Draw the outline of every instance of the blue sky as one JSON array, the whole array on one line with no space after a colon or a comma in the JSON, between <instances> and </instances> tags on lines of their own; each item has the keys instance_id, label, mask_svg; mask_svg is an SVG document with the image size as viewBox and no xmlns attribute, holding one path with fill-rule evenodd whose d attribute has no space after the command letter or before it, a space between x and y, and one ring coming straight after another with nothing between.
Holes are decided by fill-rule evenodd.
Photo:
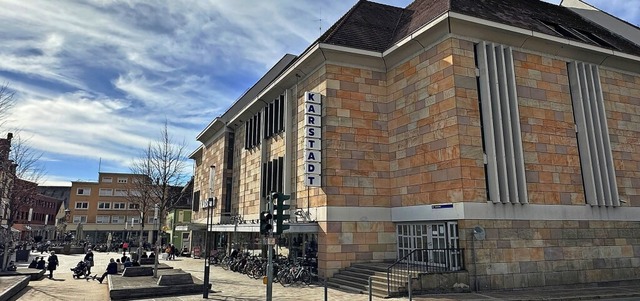
<instances>
[{"instance_id":1,"label":"blue sky","mask_svg":"<svg viewBox=\"0 0 640 301\"><path fill-rule=\"evenodd\" d=\"M185 140L189 152L199 147L195 137L212 119L221 114L249 87L286 53L299 54L323 32L354 5L357 1L305 0L256 0L228 1L216 0L126 1L88 0L84 1L14 0L0 0L0 35L0 83L6 83L15 92L17 102L0 134L5 137L7 131L18 131L32 149L43 153L41 161L46 172L44 185L70 185L70 181L97 179L99 164L103 172L128 172L130 163L149 142L157 139L166 119L171 133L177 140ZM636 25L640 24L640 0L587 0L586 2ZM403 7L411 0L378 0L377 2Z\"/></svg>"}]
</instances>

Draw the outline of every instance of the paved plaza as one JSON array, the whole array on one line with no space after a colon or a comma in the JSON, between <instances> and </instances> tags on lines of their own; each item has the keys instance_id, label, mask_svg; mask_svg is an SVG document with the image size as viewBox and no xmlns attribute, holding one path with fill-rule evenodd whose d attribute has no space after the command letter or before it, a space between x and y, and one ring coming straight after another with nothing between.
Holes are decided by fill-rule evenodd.
<instances>
[{"instance_id":1,"label":"paved plaza","mask_svg":"<svg viewBox=\"0 0 640 301\"><path fill-rule=\"evenodd\" d=\"M35 301L54 300L89 300L93 301L110 300L107 279L101 285L98 281L73 278L70 269L76 265L84 256L83 254L69 255L59 255L60 266L54 274L54 279L43 278L37 281L31 281L26 289L10 300L31 300ZM640 284L623 286L594 288L547 290L541 291L529 290L479 293L415 296L413 300L425 301L430 300L589 300L620 297L631 298L640 298ZM266 287L261 280L256 280L239 273L224 270L216 266L212 266L210 278L212 285L213 292L209 294L209 300L237 301L242 300L266 300ZM284 287L277 283L273 283L273 301L285 301L301 300L318 301L325 300L324 287L320 286L300 286ZM171 266L191 273L199 279L203 279L204 260L198 259L177 257L175 261L160 261ZM369 300L367 295L350 293L328 288L327 300L336 301L364 301ZM110 258L119 258L123 254L95 252L95 265L92 270L93 274L101 275L104 271ZM145 301L184 301L203 300L202 293L185 296L179 296L145 299L137 299ZM408 300L408 297L387 299L388 300ZM373 297L372 300L381 301L386 299ZM41 254L32 253L32 258ZM18 263L23 266L29 263Z\"/></svg>"}]
</instances>

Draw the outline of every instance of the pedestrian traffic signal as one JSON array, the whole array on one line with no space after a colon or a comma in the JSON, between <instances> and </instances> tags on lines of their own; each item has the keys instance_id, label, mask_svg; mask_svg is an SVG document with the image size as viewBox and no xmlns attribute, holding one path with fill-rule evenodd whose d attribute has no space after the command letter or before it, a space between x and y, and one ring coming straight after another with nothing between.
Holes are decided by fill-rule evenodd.
<instances>
[{"instance_id":1,"label":"pedestrian traffic signal","mask_svg":"<svg viewBox=\"0 0 640 301\"><path fill-rule=\"evenodd\" d=\"M269 235L271 232L273 228L273 215L268 211L262 211L260 215L260 234L265 235Z\"/></svg>"},{"instance_id":2,"label":"pedestrian traffic signal","mask_svg":"<svg viewBox=\"0 0 640 301\"><path fill-rule=\"evenodd\" d=\"M276 208L275 212L276 226L276 234L278 235L282 234L286 230L291 227L288 225L284 225L283 222L285 220L290 220L290 214L285 214L285 210L289 210L290 206L289 204L285 204L285 201L290 199L290 195L285 195L281 193L276 192L272 192L271 197L272 200L275 200L275 204Z\"/></svg>"}]
</instances>

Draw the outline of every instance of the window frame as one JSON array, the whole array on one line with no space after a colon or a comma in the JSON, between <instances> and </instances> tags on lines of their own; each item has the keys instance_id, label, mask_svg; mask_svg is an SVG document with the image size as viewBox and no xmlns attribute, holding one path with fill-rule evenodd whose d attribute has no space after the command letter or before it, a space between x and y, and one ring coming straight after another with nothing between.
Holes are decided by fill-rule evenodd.
<instances>
[{"instance_id":1,"label":"window frame","mask_svg":"<svg viewBox=\"0 0 640 301\"><path fill-rule=\"evenodd\" d=\"M88 210L89 208L89 202L85 201L76 201L74 207L74 209L79 210ZM86 206L78 206L82 204Z\"/></svg>"}]
</instances>

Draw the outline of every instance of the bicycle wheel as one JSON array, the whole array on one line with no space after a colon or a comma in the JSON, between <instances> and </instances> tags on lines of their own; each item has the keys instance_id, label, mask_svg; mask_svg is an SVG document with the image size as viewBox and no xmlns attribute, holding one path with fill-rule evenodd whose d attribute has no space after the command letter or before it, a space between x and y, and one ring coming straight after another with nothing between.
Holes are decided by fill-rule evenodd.
<instances>
[{"instance_id":1,"label":"bicycle wheel","mask_svg":"<svg viewBox=\"0 0 640 301\"><path fill-rule=\"evenodd\" d=\"M311 275L309 271L305 269L301 272L299 279L303 283L306 285L309 285L311 282Z\"/></svg>"}]
</instances>

